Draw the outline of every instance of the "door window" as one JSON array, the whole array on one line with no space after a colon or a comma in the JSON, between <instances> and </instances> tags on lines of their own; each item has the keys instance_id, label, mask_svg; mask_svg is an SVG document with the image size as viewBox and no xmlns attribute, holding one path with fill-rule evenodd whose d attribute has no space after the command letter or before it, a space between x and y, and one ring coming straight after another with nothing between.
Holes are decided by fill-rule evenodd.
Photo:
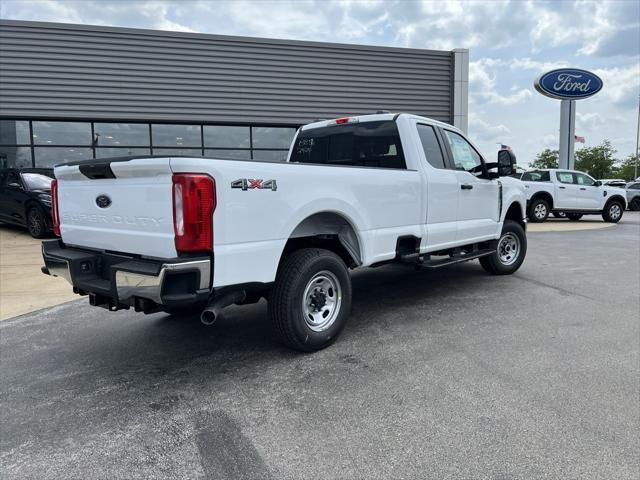
<instances>
[{"instance_id":1,"label":"door window","mask_svg":"<svg viewBox=\"0 0 640 480\"><path fill-rule=\"evenodd\" d=\"M574 182L574 178L572 173L568 172L556 172L556 177L560 183L567 184L573 184Z\"/></svg>"},{"instance_id":2,"label":"door window","mask_svg":"<svg viewBox=\"0 0 640 480\"><path fill-rule=\"evenodd\" d=\"M550 180L549 171L534 171L532 172L526 172L522 175L521 179L522 181L543 182L549 182Z\"/></svg>"},{"instance_id":3,"label":"door window","mask_svg":"<svg viewBox=\"0 0 640 480\"><path fill-rule=\"evenodd\" d=\"M482 175L482 160L480 156L470 144L460 135L454 132L448 130L444 130L448 142L452 153L455 169L464 170L477 176Z\"/></svg>"},{"instance_id":4,"label":"door window","mask_svg":"<svg viewBox=\"0 0 640 480\"><path fill-rule=\"evenodd\" d=\"M592 186L595 184L595 180L590 177L587 175L580 173L575 173L576 181L577 185Z\"/></svg>"},{"instance_id":5,"label":"door window","mask_svg":"<svg viewBox=\"0 0 640 480\"><path fill-rule=\"evenodd\" d=\"M442 151L433 127L428 125L417 124L417 129L425 155L426 159L433 167L441 169L446 168Z\"/></svg>"}]
</instances>

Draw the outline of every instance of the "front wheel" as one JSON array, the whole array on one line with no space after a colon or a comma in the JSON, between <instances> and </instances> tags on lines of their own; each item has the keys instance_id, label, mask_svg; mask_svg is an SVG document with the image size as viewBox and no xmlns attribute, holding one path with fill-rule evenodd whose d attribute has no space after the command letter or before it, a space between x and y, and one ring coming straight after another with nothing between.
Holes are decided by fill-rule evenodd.
<instances>
[{"instance_id":1,"label":"front wheel","mask_svg":"<svg viewBox=\"0 0 640 480\"><path fill-rule=\"evenodd\" d=\"M629 205L630 210L635 211L636 211L640 210L640 196L633 198Z\"/></svg>"},{"instance_id":2,"label":"front wheel","mask_svg":"<svg viewBox=\"0 0 640 480\"><path fill-rule=\"evenodd\" d=\"M624 208L621 202L615 200L608 203L603 211L602 216L605 222L613 223L617 223L622 217Z\"/></svg>"},{"instance_id":3,"label":"front wheel","mask_svg":"<svg viewBox=\"0 0 640 480\"><path fill-rule=\"evenodd\" d=\"M345 325L350 314L351 302L351 281L346 265L338 255L325 249L307 248L293 252L285 258L278 270L275 283L269 299L269 314L276 333L282 343L294 349L306 352L316 351L326 347L333 343Z\"/></svg>"},{"instance_id":4,"label":"front wheel","mask_svg":"<svg viewBox=\"0 0 640 480\"><path fill-rule=\"evenodd\" d=\"M524 261L527 249L527 240L525 232L521 225L516 222L507 219L504 224L501 236L497 243L497 247L496 251L490 255L480 258L480 263L487 272L496 275L506 275L511 274L518 270Z\"/></svg>"}]
</instances>

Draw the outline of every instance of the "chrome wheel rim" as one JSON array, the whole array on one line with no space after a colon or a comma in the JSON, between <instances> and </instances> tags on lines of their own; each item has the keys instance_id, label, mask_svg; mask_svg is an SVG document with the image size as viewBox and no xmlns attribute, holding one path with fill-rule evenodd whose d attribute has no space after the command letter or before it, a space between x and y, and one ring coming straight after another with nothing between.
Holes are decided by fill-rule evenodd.
<instances>
[{"instance_id":1,"label":"chrome wheel rim","mask_svg":"<svg viewBox=\"0 0 640 480\"><path fill-rule=\"evenodd\" d=\"M512 233L506 233L500 238L498 245L498 258L503 265L511 265L517 261L520 250L520 241L518 237Z\"/></svg>"},{"instance_id":2,"label":"chrome wheel rim","mask_svg":"<svg viewBox=\"0 0 640 480\"><path fill-rule=\"evenodd\" d=\"M621 215L621 207L617 204L613 204L610 208L609 214L612 219L615 220L619 219Z\"/></svg>"},{"instance_id":3,"label":"chrome wheel rim","mask_svg":"<svg viewBox=\"0 0 640 480\"><path fill-rule=\"evenodd\" d=\"M311 330L318 332L324 331L331 327L339 314L342 300L342 295L340 283L336 276L331 271L321 271L312 277L305 288L302 305L306 324Z\"/></svg>"},{"instance_id":4,"label":"chrome wheel rim","mask_svg":"<svg viewBox=\"0 0 640 480\"><path fill-rule=\"evenodd\" d=\"M29 228L31 233L35 235L39 235L41 232L41 226L38 218L37 215L32 213L29 217Z\"/></svg>"},{"instance_id":5,"label":"chrome wheel rim","mask_svg":"<svg viewBox=\"0 0 640 480\"><path fill-rule=\"evenodd\" d=\"M535 206L534 210L534 214L537 219L544 219L547 213L547 209L546 207L543 203L539 203Z\"/></svg>"}]
</instances>

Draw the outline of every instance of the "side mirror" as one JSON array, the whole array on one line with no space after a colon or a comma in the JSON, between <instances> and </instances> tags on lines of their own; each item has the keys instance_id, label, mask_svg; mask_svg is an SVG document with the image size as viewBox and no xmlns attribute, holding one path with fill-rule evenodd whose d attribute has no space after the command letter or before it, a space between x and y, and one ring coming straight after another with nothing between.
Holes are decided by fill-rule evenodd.
<instances>
[{"instance_id":1,"label":"side mirror","mask_svg":"<svg viewBox=\"0 0 640 480\"><path fill-rule=\"evenodd\" d=\"M602 186L602 182L600 181L596 181L594 184L594 186L598 187Z\"/></svg>"},{"instance_id":2,"label":"side mirror","mask_svg":"<svg viewBox=\"0 0 640 480\"><path fill-rule=\"evenodd\" d=\"M512 175L516 173L516 158L512 151L508 149L503 149L498 151L498 159L497 164L498 172L498 176L508 176Z\"/></svg>"}]
</instances>

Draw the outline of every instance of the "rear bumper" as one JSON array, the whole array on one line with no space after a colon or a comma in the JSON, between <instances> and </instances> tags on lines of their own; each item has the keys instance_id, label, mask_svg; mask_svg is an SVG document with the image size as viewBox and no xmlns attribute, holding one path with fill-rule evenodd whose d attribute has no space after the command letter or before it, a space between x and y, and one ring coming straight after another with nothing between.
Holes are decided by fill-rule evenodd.
<instances>
[{"instance_id":1,"label":"rear bumper","mask_svg":"<svg viewBox=\"0 0 640 480\"><path fill-rule=\"evenodd\" d=\"M42 269L43 273L64 278L73 286L74 292L83 295L90 295L90 304L114 310L133 306L136 310L151 312L167 307L185 306L207 301L211 291L212 262L210 257L181 258L173 259L144 259L118 254L99 252L66 246L59 240L42 242L42 252L45 265Z\"/></svg>"}]
</instances>

